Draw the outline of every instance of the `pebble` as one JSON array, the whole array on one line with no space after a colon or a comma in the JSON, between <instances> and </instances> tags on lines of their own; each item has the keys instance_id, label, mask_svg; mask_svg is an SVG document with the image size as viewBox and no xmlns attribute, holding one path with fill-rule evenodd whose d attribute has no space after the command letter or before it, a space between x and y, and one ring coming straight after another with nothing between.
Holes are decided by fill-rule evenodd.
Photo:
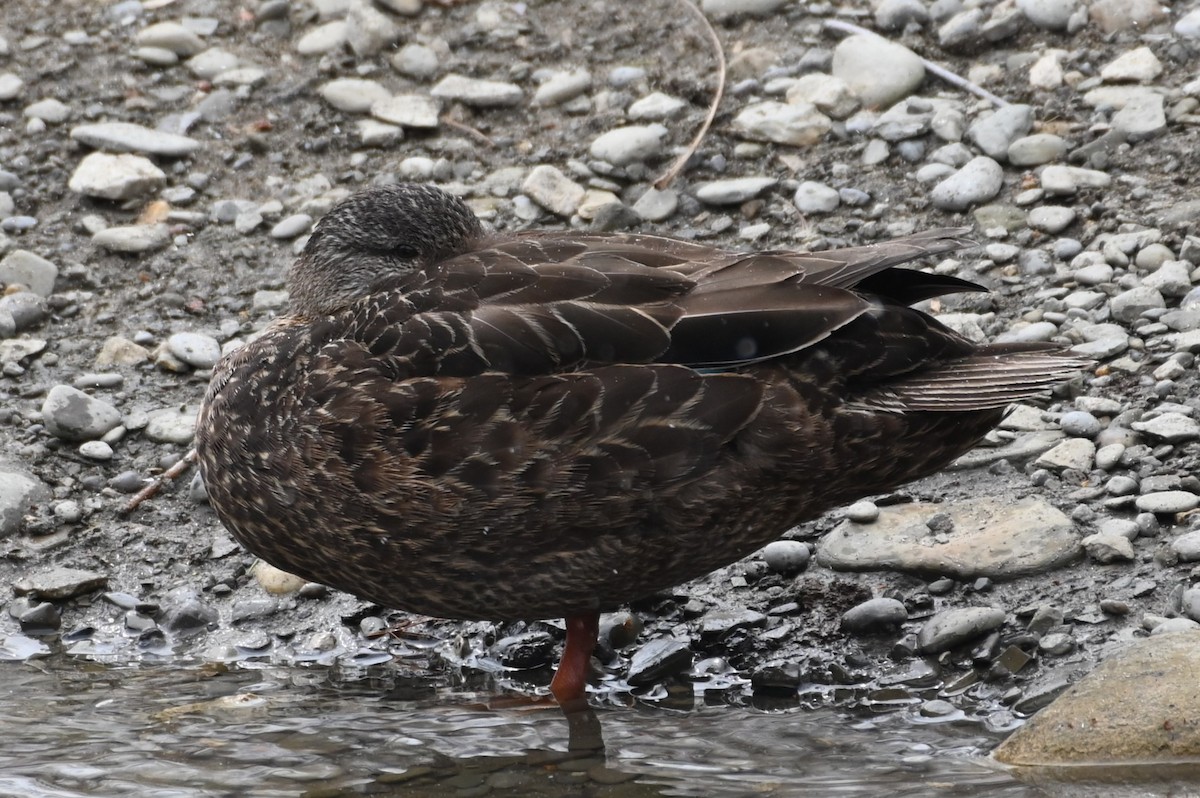
<instances>
[{"instance_id":1,"label":"pebble","mask_svg":"<svg viewBox=\"0 0 1200 798\"><path fill-rule=\"evenodd\" d=\"M1096 417L1087 411L1069 411L1060 418L1059 424L1064 433L1072 437L1094 439L1099 433L1101 429L1100 423Z\"/></svg>"},{"instance_id":2,"label":"pebble","mask_svg":"<svg viewBox=\"0 0 1200 798\"><path fill-rule=\"evenodd\" d=\"M1056 165L1051 165L1044 168L1040 175L1040 182L1042 187L1048 194L1057 195L1071 195L1084 188L1106 188L1111 182L1111 177L1106 173L1101 171L1072 166Z\"/></svg>"},{"instance_id":3,"label":"pebble","mask_svg":"<svg viewBox=\"0 0 1200 798\"><path fill-rule=\"evenodd\" d=\"M476 79L454 74L445 77L434 86L430 93L435 98L464 104L475 108L510 107L519 104L524 98L524 94L520 87L514 84L496 81Z\"/></svg>"},{"instance_id":4,"label":"pebble","mask_svg":"<svg viewBox=\"0 0 1200 798\"><path fill-rule=\"evenodd\" d=\"M1011 146L1031 129L1033 121L1033 110L1029 105L1014 104L1000 108L988 115L978 119L968 127L967 136L986 155L995 160L1007 159Z\"/></svg>"},{"instance_id":5,"label":"pebble","mask_svg":"<svg viewBox=\"0 0 1200 798\"><path fill-rule=\"evenodd\" d=\"M835 47L831 67L831 74L845 83L867 108L888 108L913 92L924 81L925 69L920 57L906 47L874 35L851 35L844 39Z\"/></svg>"},{"instance_id":6,"label":"pebble","mask_svg":"<svg viewBox=\"0 0 1200 798\"><path fill-rule=\"evenodd\" d=\"M806 214L820 214L829 213L837 209L840 204L840 196L837 190L825 184L813 181L804 181L798 187L793 197L793 203L800 212Z\"/></svg>"},{"instance_id":7,"label":"pebble","mask_svg":"<svg viewBox=\"0 0 1200 798\"><path fill-rule=\"evenodd\" d=\"M185 157L197 152L201 147L201 142L189 137L160 130L153 130L137 124L122 122L106 122L75 126L70 132L71 138L96 149L120 153L132 153L170 158Z\"/></svg>"},{"instance_id":8,"label":"pebble","mask_svg":"<svg viewBox=\"0 0 1200 798\"><path fill-rule=\"evenodd\" d=\"M25 472L4 468L0 473L0 539L9 537L19 532L24 522L24 517L35 504L48 501L51 497L50 489L33 475Z\"/></svg>"},{"instance_id":9,"label":"pebble","mask_svg":"<svg viewBox=\"0 0 1200 798\"><path fill-rule=\"evenodd\" d=\"M670 218L675 212L678 206L678 196L676 192L670 189L658 189L650 186L633 205L633 211L644 220L652 222L659 222Z\"/></svg>"},{"instance_id":10,"label":"pebble","mask_svg":"<svg viewBox=\"0 0 1200 798\"><path fill-rule=\"evenodd\" d=\"M793 104L766 101L748 105L733 119L732 128L739 136L756 141L764 141L800 147L812 146L821 140L832 128L832 121L809 103Z\"/></svg>"},{"instance_id":11,"label":"pebble","mask_svg":"<svg viewBox=\"0 0 1200 798\"><path fill-rule=\"evenodd\" d=\"M89 459L97 461L108 461L112 459L114 455L114 451L110 445L106 442L101 440L85 441L77 448L80 455Z\"/></svg>"},{"instance_id":12,"label":"pebble","mask_svg":"<svg viewBox=\"0 0 1200 798\"><path fill-rule=\"evenodd\" d=\"M1187 512L1200 507L1200 496L1191 492L1179 490L1170 490L1141 494L1135 501L1135 506L1142 511L1158 514L1171 514Z\"/></svg>"},{"instance_id":13,"label":"pebble","mask_svg":"<svg viewBox=\"0 0 1200 798\"><path fill-rule=\"evenodd\" d=\"M59 269L54 263L32 252L22 249L15 249L7 254L0 262L0 283L23 285L36 295L42 297L50 296L53 292ZM22 311L20 316L14 306L13 297L9 296L0 301L8 309L19 329L32 325L33 321L28 314L32 314L35 318L39 316L44 318L44 311L38 312L35 307Z\"/></svg>"},{"instance_id":14,"label":"pebble","mask_svg":"<svg viewBox=\"0 0 1200 798\"><path fill-rule=\"evenodd\" d=\"M1044 133L1024 136L1016 139L1007 147L1007 160L1014 166L1035 166L1062 159L1065 155L1067 150L1067 145L1064 139L1056 135Z\"/></svg>"},{"instance_id":15,"label":"pebble","mask_svg":"<svg viewBox=\"0 0 1200 798\"><path fill-rule=\"evenodd\" d=\"M197 408L167 408L150 412L144 432L145 436L150 440L157 443L190 444L194 436L197 419Z\"/></svg>"},{"instance_id":16,"label":"pebble","mask_svg":"<svg viewBox=\"0 0 1200 798\"><path fill-rule=\"evenodd\" d=\"M320 87L319 93L323 99L335 108L348 113L367 113L375 103L391 98L391 93L377 81L358 78L341 78L327 82Z\"/></svg>"},{"instance_id":17,"label":"pebble","mask_svg":"<svg viewBox=\"0 0 1200 798\"><path fill-rule=\"evenodd\" d=\"M126 154L115 155L99 152L93 152L84 158L69 179L68 186L72 191L89 196L112 200L124 200L143 197L158 191L166 185L166 175L150 160L140 155Z\"/></svg>"},{"instance_id":18,"label":"pebble","mask_svg":"<svg viewBox=\"0 0 1200 798\"><path fill-rule=\"evenodd\" d=\"M919 650L928 654L936 654L947 651L971 641L1003 625L1006 613L1001 609L986 607L966 607L943 611L930 618L918 633L917 644Z\"/></svg>"},{"instance_id":19,"label":"pebble","mask_svg":"<svg viewBox=\"0 0 1200 798\"><path fill-rule=\"evenodd\" d=\"M654 92L631 104L627 110L627 116L633 121L664 121L675 117L681 114L688 105L684 100L658 92Z\"/></svg>"},{"instance_id":20,"label":"pebble","mask_svg":"<svg viewBox=\"0 0 1200 798\"><path fill-rule=\"evenodd\" d=\"M221 357L221 347L219 342L211 336L189 332L182 332L171 335L167 340L166 344L172 355L187 364L200 369L211 369Z\"/></svg>"},{"instance_id":21,"label":"pebble","mask_svg":"<svg viewBox=\"0 0 1200 798\"><path fill-rule=\"evenodd\" d=\"M359 58L366 58L378 54L398 41L403 37L403 29L389 17L376 8L370 0L350 0L345 21L345 38L351 49Z\"/></svg>"},{"instance_id":22,"label":"pebble","mask_svg":"<svg viewBox=\"0 0 1200 798\"><path fill-rule=\"evenodd\" d=\"M300 38L296 44L296 51L305 56L319 55L337 50L347 42L347 23L343 20L333 20L311 30Z\"/></svg>"},{"instance_id":23,"label":"pebble","mask_svg":"<svg viewBox=\"0 0 1200 798\"><path fill-rule=\"evenodd\" d=\"M626 680L632 686L644 686L658 683L669 677L687 670L692 666L693 654L688 644L684 641L670 637L661 637L650 641L639 648L631 658Z\"/></svg>"},{"instance_id":24,"label":"pebble","mask_svg":"<svg viewBox=\"0 0 1200 798\"><path fill-rule=\"evenodd\" d=\"M1109 305L1110 313L1115 320L1128 324L1135 321L1149 310L1164 308L1166 304L1161 292L1151 286L1141 285L1122 292L1111 298Z\"/></svg>"},{"instance_id":25,"label":"pebble","mask_svg":"<svg viewBox=\"0 0 1200 798\"><path fill-rule=\"evenodd\" d=\"M852 522L860 524L867 524L874 523L880 517L880 509L873 501L867 500L862 500L852 503L845 511L845 517Z\"/></svg>"},{"instance_id":26,"label":"pebble","mask_svg":"<svg viewBox=\"0 0 1200 798\"><path fill-rule=\"evenodd\" d=\"M712 181L700 184L695 191L695 196L703 202L716 205L739 204L758 196L768 189L778 184L778 179L767 177L746 177Z\"/></svg>"},{"instance_id":27,"label":"pebble","mask_svg":"<svg viewBox=\"0 0 1200 798\"><path fill-rule=\"evenodd\" d=\"M410 43L403 46L390 60L392 67L399 73L407 77L418 80L429 80L436 74L439 68L439 60L437 54L432 48L416 43Z\"/></svg>"},{"instance_id":28,"label":"pebble","mask_svg":"<svg viewBox=\"0 0 1200 798\"><path fill-rule=\"evenodd\" d=\"M1173 444L1182 443L1200 438L1200 424L1196 420L1177 412L1163 412L1146 421L1135 422L1130 425L1133 430L1144 433L1157 441Z\"/></svg>"},{"instance_id":29,"label":"pebble","mask_svg":"<svg viewBox=\"0 0 1200 798\"><path fill-rule=\"evenodd\" d=\"M492 646L492 655L505 667L521 670L541 667L549 663L553 652L554 640L546 631L534 630L502 638Z\"/></svg>"},{"instance_id":30,"label":"pebble","mask_svg":"<svg viewBox=\"0 0 1200 798\"><path fill-rule=\"evenodd\" d=\"M560 105L585 93L590 87L592 83L592 74L584 68L570 71L554 73L538 87L531 100L531 104L535 106L553 106Z\"/></svg>"},{"instance_id":31,"label":"pebble","mask_svg":"<svg viewBox=\"0 0 1200 798\"><path fill-rule=\"evenodd\" d=\"M1163 97L1155 92L1131 97L1125 105L1112 116L1111 123L1114 130L1123 134L1125 139L1131 142L1145 141L1161 135L1167 129L1167 120Z\"/></svg>"},{"instance_id":32,"label":"pebble","mask_svg":"<svg viewBox=\"0 0 1200 798\"><path fill-rule=\"evenodd\" d=\"M1023 15L1034 25L1045 30L1058 31L1065 31L1071 18L1078 8L1078 0L1017 0L1016 5Z\"/></svg>"},{"instance_id":33,"label":"pebble","mask_svg":"<svg viewBox=\"0 0 1200 798\"><path fill-rule=\"evenodd\" d=\"M49 124L60 124L64 122L70 117L71 108L57 99L49 98L27 105L23 111L23 116Z\"/></svg>"},{"instance_id":34,"label":"pebble","mask_svg":"<svg viewBox=\"0 0 1200 798\"><path fill-rule=\"evenodd\" d=\"M808 563L811 556L811 552L808 546L801 541L782 540L772 542L762 549L763 559L770 570L777 573L788 574L796 573L804 569Z\"/></svg>"},{"instance_id":35,"label":"pebble","mask_svg":"<svg viewBox=\"0 0 1200 798\"><path fill-rule=\"evenodd\" d=\"M531 170L521 186L521 190L541 207L557 215L568 218L577 212L586 194L585 188L572 180L556 167L548 165L540 165Z\"/></svg>"},{"instance_id":36,"label":"pebble","mask_svg":"<svg viewBox=\"0 0 1200 798\"><path fill-rule=\"evenodd\" d=\"M893 598L873 598L859 604L846 611L841 617L841 627L848 632L864 632L897 626L908 620L908 612L903 603Z\"/></svg>"},{"instance_id":37,"label":"pebble","mask_svg":"<svg viewBox=\"0 0 1200 798\"><path fill-rule=\"evenodd\" d=\"M204 41L194 32L178 22L168 21L148 26L137 33L135 40L139 46L165 49L180 57L191 57L203 51L206 47Z\"/></svg>"},{"instance_id":38,"label":"pebble","mask_svg":"<svg viewBox=\"0 0 1200 798\"><path fill-rule=\"evenodd\" d=\"M1058 205L1042 205L1030 211L1027 220L1031 228L1055 235L1070 227L1075 220L1075 210Z\"/></svg>"},{"instance_id":39,"label":"pebble","mask_svg":"<svg viewBox=\"0 0 1200 798\"><path fill-rule=\"evenodd\" d=\"M592 157L604 162L618 166L623 166L652 159L662 154L664 146L663 140L668 131L663 125L655 124L646 126L628 126L615 129L602 134L592 142L589 151Z\"/></svg>"},{"instance_id":40,"label":"pebble","mask_svg":"<svg viewBox=\"0 0 1200 798\"><path fill-rule=\"evenodd\" d=\"M272 227L269 234L272 238L287 240L295 238L310 231L314 221L312 216L306 213L297 213L288 216L281 220Z\"/></svg>"},{"instance_id":41,"label":"pebble","mask_svg":"<svg viewBox=\"0 0 1200 798\"><path fill-rule=\"evenodd\" d=\"M962 211L974 205L990 200L998 194L1003 184L1003 170L995 160L985 156L978 156L967 163L954 174L938 183L931 191L930 198L935 207L943 210Z\"/></svg>"},{"instance_id":42,"label":"pebble","mask_svg":"<svg viewBox=\"0 0 1200 798\"><path fill-rule=\"evenodd\" d=\"M19 97L24 88L24 81L16 75L11 73L0 73L0 102L10 101Z\"/></svg>"},{"instance_id":43,"label":"pebble","mask_svg":"<svg viewBox=\"0 0 1200 798\"><path fill-rule=\"evenodd\" d=\"M371 115L384 122L409 128L424 129L433 129L439 127L440 104L435 100L422 95L402 94L379 99L369 107Z\"/></svg>"},{"instance_id":44,"label":"pebble","mask_svg":"<svg viewBox=\"0 0 1200 798\"><path fill-rule=\"evenodd\" d=\"M1171 548L1178 556L1181 561L1186 562L1191 562L1200 561L1200 531L1194 531L1183 534L1171 542Z\"/></svg>"},{"instance_id":45,"label":"pebble","mask_svg":"<svg viewBox=\"0 0 1200 798\"><path fill-rule=\"evenodd\" d=\"M1134 560L1135 554L1130 539L1122 535L1104 531L1085 537L1081 542L1087 554L1093 561L1104 564Z\"/></svg>"},{"instance_id":46,"label":"pebble","mask_svg":"<svg viewBox=\"0 0 1200 798\"><path fill-rule=\"evenodd\" d=\"M64 601L105 587L109 578L100 572L60 566L55 566L18 579L12 586L14 593L19 596L30 596L41 600Z\"/></svg>"},{"instance_id":47,"label":"pebble","mask_svg":"<svg viewBox=\"0 0 1200 798\"><path fill-rule=\"evenodd\" d=\"M1128 51L1101 68L1100 77L1107 82L1147 82L1156 78L1163 72L1163 65L1150 48L1143 46Z\"/></svg>"},{"instance_id":48,"label":"pebble","mask_svg":"<svg viewBox=\"0 0 1200 798\"><path fill-rule=\"evenodd\" d=\"M137 254L166 248L171 242L170 228L165 224L146 224L110 227L99 231L92 236L92 242L105 250L130 254Z\"/></svg>"},{"instance_id":49,"label":"pebble","mask_svg":"<svg viewBox=\"0 0 1200 798\"><path fill-rule=\"evenodd\" d=\"M69 385L56 385L48 393L41 408L44 423L50 433L61 439L78 442L100 438L120 424L121 419L120 412L109 403L91 396Z\"/></svg>"}]
</instances>

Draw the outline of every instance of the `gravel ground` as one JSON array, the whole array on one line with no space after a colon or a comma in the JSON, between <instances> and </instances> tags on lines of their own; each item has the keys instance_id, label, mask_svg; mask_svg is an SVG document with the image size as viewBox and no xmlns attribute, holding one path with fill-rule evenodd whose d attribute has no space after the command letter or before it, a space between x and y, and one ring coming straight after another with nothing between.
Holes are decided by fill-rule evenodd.
<instances>
[{"instance_id":1,"label":"gravel ground","mask_svg":"<svg viewBox=\"0 0 1200 798\"><path fill-rule=\"evenodd\" d=\"M611 618L601 646L607 700L693 701L687 682L765 707L812 703L902 708L935 717L961 712L999 730L1013 727L1120 644L1159 628L1198 626L1200 549L1196 349L1200 349L1200 201L1193 192L1200 84L1195 78L1200 13L1129 0L1018 0L1014 3L704 1L729 58L726 95L712 129L671 187L650 186L698 130L717 82L716 60L699 23L676 2L504 3L338 0L119 2L7 0L0 31L0 323L0 587L12 586L0 625L0 658L25 661L58 650L107 662L258 659L391 666L438 684L544 686L563 632L554 623L464 624L416 619L396 640L375 637L401 616L257 567L218 524L191 473L128 518L118 512L129 495L188 451L196 407L216 358L284 310L283 273L316 218L355 188L382 181L430 180L463 195L494 228L633 229L755 248L831 248L938 226L969 226L980 247L930 267L987 284L994 293L945 298L931 310L970 336L1072 342L1098 363L1041 408L1019 407L982 448L946 473L791 531L761 554ZM925 73L917 52L1002 97L1002 108ZM831 29L831 19L879 30L893 45Z\"/></svg>"}]
</instances>

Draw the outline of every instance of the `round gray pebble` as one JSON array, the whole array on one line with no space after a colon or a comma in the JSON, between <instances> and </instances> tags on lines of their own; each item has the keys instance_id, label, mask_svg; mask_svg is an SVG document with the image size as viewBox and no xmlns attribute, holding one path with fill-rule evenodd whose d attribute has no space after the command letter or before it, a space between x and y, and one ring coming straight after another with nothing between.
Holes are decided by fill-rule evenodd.
<instances>
[{"instance_id":1,"label":"round gray pebble","mask_svg":"<svg viewBox=\"0 0 1200 798\"><path fill-rule=\"evenodd\" d=\"M778 573L794 573L803 569L807 564L811 556L808 546L798 541L782 540L769 543L762 551L763 559L771 570Z\"/></svg>"},{"instance_id":2,"label":"round gray pebble","mask_svg":"<svg viewBox=\"0 0 1200 798\"><path fill-rule=\"evenodd\" d=\"M1065 434L1072 437L1092 439L1100 433L1101 425L1094 415L1085 411L1071 411L1063 414L1060 420L1060 427Z\"/></svg>"},{"instance_id":3,"label":"round gray pebble","mask_svg":"<svg viewBox=\"0 0 1200 798\"><path fill-rule=\"evenodd\" d=\"M873 598L859 604L844 613L841 619L842 628L852 632L860 632L899 625L908 619L908 613L903 603L893 598Z\"/></svg>"},{"instance_id":4,"label":"round gray pebble","mask_svg":"<svg viewBox=\"0 0 1200 798\"><path fill-rule=\"evenodd\" d=\"M220 343L213 337L197 333L187 332L172 334L167 341L167 345L172 355L194 368L209 369L216 365L221 356L221 350Z\"/></svg>"}]
</instances>

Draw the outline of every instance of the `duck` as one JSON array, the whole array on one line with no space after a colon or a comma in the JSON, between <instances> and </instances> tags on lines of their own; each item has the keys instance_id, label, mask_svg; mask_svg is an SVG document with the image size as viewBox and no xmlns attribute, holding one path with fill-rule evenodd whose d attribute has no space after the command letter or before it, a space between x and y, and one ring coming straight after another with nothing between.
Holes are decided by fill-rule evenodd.
<instances>
[{"instance_id":1,"label":"duck","mask_svg":"<svg viewBox=\"0 0 1200 798\"><path fill-rule=\"evenodd\" d=\"M199 413L195 445L209 501L220 521L249 552L286 571L410 614L465 620L565 619L566 641L549 690L561 705L585 703L600 614L699 577L751 554L803 521L938 471L979 442L1016 402L1034 399L1075 375L1088 362L1051 342L976 343L912 305L951 293L986 290L962 278L903 266L970 245L964 229L936 229L870 245L821 251L742 251L656 235L567 231L488 232L463 200L431 184L402 183L368 188L339 201L317 224L288 273L289 311L217 363Z\"/></svg>"}]
</instances>

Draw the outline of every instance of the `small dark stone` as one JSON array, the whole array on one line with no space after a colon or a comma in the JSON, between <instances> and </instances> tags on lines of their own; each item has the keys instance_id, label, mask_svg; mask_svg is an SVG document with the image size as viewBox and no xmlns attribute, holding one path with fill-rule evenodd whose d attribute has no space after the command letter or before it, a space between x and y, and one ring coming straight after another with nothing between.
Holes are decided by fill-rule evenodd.
<instances>
[{"instance_id":1,"label":"small dark stone","mask_svg":"<svg viewBox=\"0 0 1200 798\"><path fill-rule=\"evenodd\" d=\"M492 648L492 655L506 667L518 669L531 669L541 667L550 663L553 654L554 640L548 632L536 630L501 638Z\"/></svg>"},{"instance_id":2,"label":"small dark stone","mask_svg":"<svg viewBox=\"0 0 1200 798\"><path fill-rule=\"evenodd\" d=\"M53 604L49 602L41 602L23 611L18 618L22 631L27 633L48 632L56 630L61 626L61 615L59 609Z\"/></svg>"},{"instance_id":3,"label":"small dark stone","mask_svg":"<svg viewBox=\"0 0 1200 798\"><path fill-rule=\"evenodd\" d=\"M757 669L751 676L752 689L757 693L794 693L802 682L803 678L799 666L795 664L787 664L780 666L768 666Z\"/></svg>"},{"instance_id":4,"label":"small dark stone","mask_svg":"<svg viewBox=\"0 0 1200 798\"><path fill-rule=\"evenodd\" d=\"M632 657L627 678L628 683L633 686L655 684L670 676L684 671L692 666L693 654L686 642L672 638L659 638L642 646Z\"/></svg>"},{"instance_id":5,"label":"small dark stone","mask_svg":"<svg viewBox=\"0 0 1200 798\"><path fill-rule=\"evenodd\" d=\"M217 610L201 602L197 599L193 598L182 601L178 605L167 608L164 612L161 624L163 628L175 634L186 636L194 634L210 627L215 627L219 620L219 615Z\"/></svg>"}]
</instances>

